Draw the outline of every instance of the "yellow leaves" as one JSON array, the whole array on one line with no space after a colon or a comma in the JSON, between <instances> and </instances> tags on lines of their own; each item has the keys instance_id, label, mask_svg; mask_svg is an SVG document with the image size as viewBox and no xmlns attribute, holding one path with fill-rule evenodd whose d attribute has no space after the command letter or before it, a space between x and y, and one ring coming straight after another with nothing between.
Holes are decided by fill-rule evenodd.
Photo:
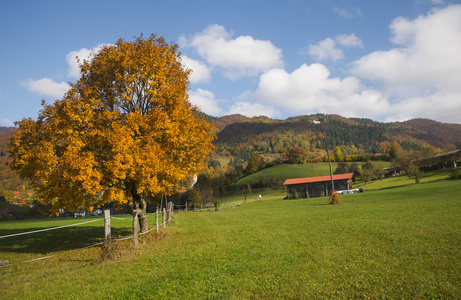
<instances>
[{"instance_id":1,"label":"yellow leaves","mask_svg":"<svg viewBox=\"0 0 461 300\"><path fill-rule=\"evenodd\" d=\"M152 35L149 39L138 38L132 42L118 41L115 46L103 47L92 60L82 62L81 69L82 76L61 101L56 101L53 106L44 104L37 121L30 119L21 121L10 148L14 158L13 165L24 177L33 179L32 183L44 199L57 199L53 203L55 207L75 209L81 205L92 209L94 205L114 201L118 204L131 202L135 193L151 196L162 193L167 194L173 193L178 183L203 167L202 163L205 157L213 147L211 141L215 138L210 124L196 118L187 99L188 71L182 67L176 45L168 45L163 38Z\"/></svg>"}]
</instances>

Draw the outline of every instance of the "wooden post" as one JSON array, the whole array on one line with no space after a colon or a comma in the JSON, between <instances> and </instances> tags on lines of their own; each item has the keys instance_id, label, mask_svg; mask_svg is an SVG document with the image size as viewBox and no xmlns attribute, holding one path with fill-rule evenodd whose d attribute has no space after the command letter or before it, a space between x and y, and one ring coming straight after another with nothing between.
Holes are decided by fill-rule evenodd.
<instances>
[{"instance_id":1,"label":"wooden post","mask_svg":"<svg viewBox=\"0 0 461 300\"><path fill-rule=\"evenodd\" d=\"M156 213L156 231L159 232L159 223L158 219L159 209L157 206Z\"/></svg>"},{"instance_id":2,"label":"wooden post","mask_svg":"<svg viewBox=\"0 0 461 300\"><path fill-rule=\"evenodd\" d=\"M186 202L185 212L187 212L188 206L188 202Z\"/></svg>"},{"instance_id":3,"label":"wooden post","mask_svg":"<svg viewBox=\"0 0 461 300\"><path fill-rule=\"evenodd\" d=\"M110 243L111 237L111 232L110 215L110 211L109 209L105 209L104 212L104 219L105 237L105 241L106 243Z\"/></svg>"},{"instance_id":4,"label":"wooden post","mask_svg":"<svg viewBox=\"0 0 461 300\"><path fill-rule=\"evenodd\" d=\"M167 209L163 208L163 223L164 229L166 226L166 210Z\"/></svg>"},{"instance_id":5,"label":"wooden post","mask_svg":"<svg viewBox=\"0 0 461 300\"><path fill-rule=\"evenodd\" d=\"M170 201L168 207L167 221L169 222L171 220L172 208L172 204Z\"/></svg>"},{"instance_id":6,"label":"wooden post","mask_svg":"<svg viewBox=\"0 0 461 300\"><path fill-rule=\"evenodd\" d=\"M137 247L138 245L138 230L137 226L138 220L138 215L137 211L134 211L133 214L133 232L134 236L133 237L133 241L134 247Z\"/></svg>"},{"instance_id":7,"label":"wooden post","mask_svg":"<svg viewBox=\"0 0 461 300\"><path fill-rule=\"evenodd\" d=\"M166 205L166 209L167 217L166 216L167 223L170 219L170 203L167 202Z\"/></svg>"}]
</instances>

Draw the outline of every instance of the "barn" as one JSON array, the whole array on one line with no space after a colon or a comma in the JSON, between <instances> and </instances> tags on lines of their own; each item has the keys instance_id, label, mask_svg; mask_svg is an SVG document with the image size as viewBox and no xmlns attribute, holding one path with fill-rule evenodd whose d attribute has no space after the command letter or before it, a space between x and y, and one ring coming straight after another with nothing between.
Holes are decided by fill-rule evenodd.
<instances>
[{"instance_id":1,"label":"barn","mask_svg":"<svg viewBox=\"0 0 461 300\"><path fill-rule=\"evenodd\" d=\"M284 183L285 186L287 186L287 196L292 195L297 192L299 198L307 198L307 194L310 197L317 197L324 196L330 194L332 188L331 185L331 178L328 174L328 176L321 176L302 178L287 179ZM353 173L343 174L333 175L333 178L335 190L348 190L352 188L352 179Z\"/></svg>"}]
</instances>

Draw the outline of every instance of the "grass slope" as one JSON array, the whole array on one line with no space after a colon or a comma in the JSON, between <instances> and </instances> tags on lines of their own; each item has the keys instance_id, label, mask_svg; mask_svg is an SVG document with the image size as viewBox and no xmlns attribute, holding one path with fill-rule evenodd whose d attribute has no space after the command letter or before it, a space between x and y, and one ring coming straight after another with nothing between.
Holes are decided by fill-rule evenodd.
<instances>
[{"instance_id":1,"label":"grass slope","mask_svg":"<svg viewBox=\"0 0 461 300\"><path fill-rule=\"evenodd\" d=\"M341 205L326 205L328 198L317 198L281 201L281 190L263 195L263 201L224 211L179 213L174 215L174 223L160 235L142 236L143 245L139 249L127 251L119 260L99 261L100 250L94 248L72 252L68 251L50 259L28 264L19 264L0 269L1 298L76 298L85 299L98 298L121 299L135 298L154 299L271 299L391 298L422 299L438 298L453 299L460 298L461 268L461 203L459 199L460 181L442 181L414 184L343 196ZM0 246L0 255L14 255L17 262L29 253L27 249L8 249ZM16 222L2 222L0 226L2 233L13 230L8 227ZM86 241L89 231L84 231L78 239ZM93 229L102 235L102 225ZM54 251L43 246L43 254ZM28 228L45 226L38 221L35 227L29 224ZM129 220L121 225L129 229ZM62 238L63 243L75 237Z\"/></svg>"},{"instance_id":2,"label":"grass slope","mask_svg":"<svg viewBox=\"0 0 461 300\"><path fill-rule=\"evenodd\" d=\"M269 168L263 169L253 174L246 176L238 181L238 184L246 184L250 182L257 182L261 176L270 178L274 175L278 180L278 181L283 183L286 179L293 178L300 178L314 176L319 176L330 175L330 171L328 162L321 162L317 163L295 164L280 164ZM373 161L373 163L382 168L389 166L390 162L378 161ZM332 162L332 171L334 172L337 167L337 162ZM358 162L359 167L365 162Z\"/></svg>"},{"instance_id":3,"label":"grass slope","mask_svg":"<svg viewBox=\"0 0 461 300\"><path fill-rule=\"evenodd\" d=\"M282 164L278 165L265 169L263 169L255 173L242 178L238 182L238 184L245 184L251 181L254 182L258 182L260 176L271 178L274 175L278 180L278 181L283 183L286 179L291 178L298 178L314 176L328 175L330 174L329 165L328 163L319 162L321 163L297 164ZM333 162L332 165L333 172L336 168L337 163Z\"/></svg>"}]
</instances>

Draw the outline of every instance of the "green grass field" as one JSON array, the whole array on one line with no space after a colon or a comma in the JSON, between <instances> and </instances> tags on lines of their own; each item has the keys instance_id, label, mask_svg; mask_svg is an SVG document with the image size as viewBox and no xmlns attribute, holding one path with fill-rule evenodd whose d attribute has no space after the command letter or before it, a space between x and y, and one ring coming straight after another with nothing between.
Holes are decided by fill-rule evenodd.
<instances>
[{"instance_id":1,"label":"green grass field","mask_svg":"<svg viewBox=\"0 0 461 300\"><path fill-rule=\"evenodd\" d=\"M260 176L266 177L270 177L275 176L279 182L283 183L286 179L291 178L299 178L313 176L328 175L330 174L329 167L329 163L319 162L321 163L297 164L283 164L277 165L273 167L261 170L253 174L247 176L239 180L237 184L246 184L251 181L254 182L258 182ZM332 165L333 172L336 168L337 163L333 162Z\"/></svg>"},{"instance_id":2,"label":"green grass field","mask_svg":"<svg viewBox=\"0 0 461 300\"><path fill-rule=\"evenodd\" d=\"M275 176L279 182L283 183L286 179L293 178L300 178L314 176L318 176L329 175L330 171L328 162L321 162L317 163L297 164L280 164L270 168L264 169L240 179L237 184L246 184L250 182L257 182L261 176L265 177L269 177ZM373 163L382 168L386 167L391 163L382 161L373 161ZM332 171L334 172L337 166L337 162L332 162ZM358 162L359 168L364 162Z\"/></svg>"},{"instance_id":3,"label":"green grass field","mask_svg":"<svg viewBox=\"0 0 461 300\"><path fill-rule=\"evenodd\" d=\"M0 299L102 298L117 299L141 298L146 299L327 299L348 298L461 299L461 181L441 180L448 177L441 174L428 174L425 182L416 185L410 181L396 184L394 178L384 180L373 190L364 193L341 196L341 205L327 205L328 198L281 200L286 194L283 190L264 192L262 201L223 211L176 213L171 224L159 234L149 234L141 237L141 246L137 249L130 249L130 241L119 242L119 259L101 261L101 248L70 251L74 247L84 246L99 241L103 233L102 223L96 222L87 225L45 232L40 236L0 240L0 260L11 259L12 266L0 269ZM85 221L91 218L0 222L0 235ZM129 235L131 220L113 220L113 224L122 235ZM50 254L58 254L48 259L25 264L17 263L24 260ZM235 195L222 200L237 201L244 199ZM428 179L434 176L441 176L436 182Z\"/></svg>"}]
</instances>

